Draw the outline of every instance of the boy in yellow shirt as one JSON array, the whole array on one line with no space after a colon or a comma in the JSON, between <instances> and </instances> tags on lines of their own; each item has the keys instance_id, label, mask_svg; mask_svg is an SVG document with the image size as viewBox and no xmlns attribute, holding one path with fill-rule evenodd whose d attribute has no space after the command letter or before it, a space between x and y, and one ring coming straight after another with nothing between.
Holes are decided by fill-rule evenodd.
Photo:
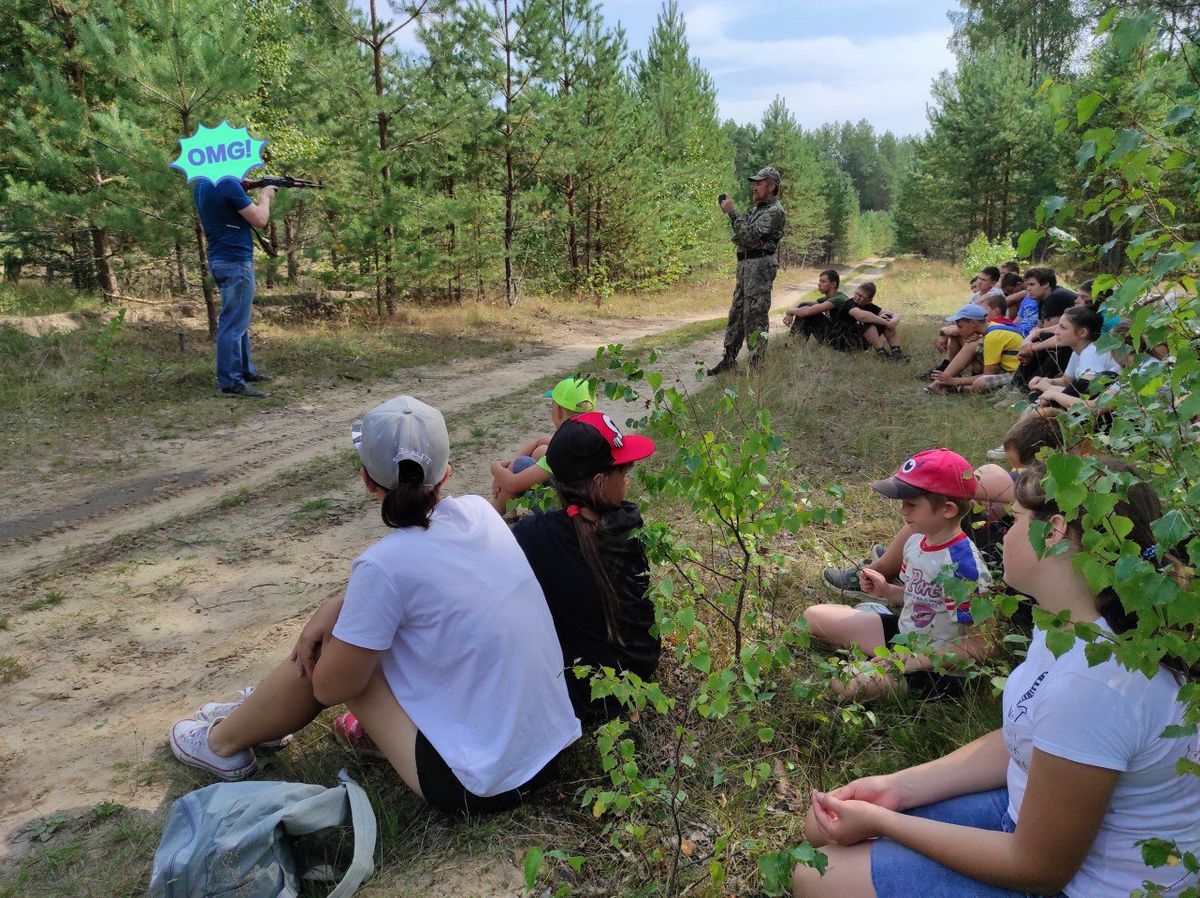
<instances>
[{"instance_id":1,"label":"boy in yellow shirt","mask_svg":"<svg viewBox=\"0 0 1200 898\"><path fill-rule=\"evenodd\" d=\"M1006 317L1007 305L1003 296L990 295L984 298L982 306L967 304L945 319L957 325L963 344L944 370L932 372L933 383L924 390L929 393L950 393L959 392L984 393L1010 384L1019 365L1019 349L1024 338L1015 323Z\"/></svg>"}]
</instances>

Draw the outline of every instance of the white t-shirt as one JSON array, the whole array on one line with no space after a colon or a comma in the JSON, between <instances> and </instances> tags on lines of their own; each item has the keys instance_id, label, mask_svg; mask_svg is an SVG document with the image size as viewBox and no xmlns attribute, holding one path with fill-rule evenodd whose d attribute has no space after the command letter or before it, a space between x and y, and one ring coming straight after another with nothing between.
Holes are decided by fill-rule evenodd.
<instances>
[{"instance_id":1,"label":"white t-shirt","mask_svg":"<svg viewBox=\"0 0 1200 898\"><path fill-rule=\"evenodd\" d=\"M985 293L977 292L973 292L971 296L970 303L978 305L983 305L987 297L994 295L1002 297L1006 296L1003 291L998 285L995 285Z\"/></svg>"},{"instance_id":2,"label":"white t-shirt","mask_svg":"<svg viewBox=\"0 0 1200 898\"><path fill-rule=\"evenodd\" d=\"M1179 739L1159 737L1167 725L1183 725L1185 709L1177 697L1179 686L1169 673L1161 668L1153 679L1120 666L1114 659L1089 668L1081 641L1057 660L1046 646L1044 630L1034 632L1026 658L1009 676L1003 694L1003 734L1010 759L1007 775L1011 818L1018 819L1034 748L1077 763L1120 771L1111 802L1095 840L1079 871L1064 890L1070 898L1125 898L1146 879L1166 885L1187 876L1182 867L1146 868L1135 841L1155 837L1175 839L1183 851L1200 851L1200 777L1176 774L1175 763L1184 756L1200 762L1200 735Z\"/></svg>"},{"instance_id":3,"label":"white t-shirt","mask_svg":"<svg viewBox=\"0 0 1200 898\"><path fill-rule=\"evenodd\" d=\"M542 590L520 547L499 514L480 496L444 497L435 508L429 530L412 527L395 530L354 560L345 602L332 634L345 642L381 652L381 668L397 700L464 785L477 796L492 796L524 784L582 732L565 685L561 650Z\"/></svg>"},{"instance_id":4,"label":"white t-shirt","mask_svg":"<svg viewBox=\"0 0 1200 898\"><path fill-rule=\"evenodd\" d=\"M1092 380L1098 375L1104 373L1118 373L1123 369L1113 358L1110 353L1097 351L1095 343L1091 343L1079 352L1072 352L1064 374L1073 380Z\"/></svg>"},{"instance_id":5,"label":"white t-shirt","mask_svg":"<svg viewBox=\"0 0 1200 898\"><path fill-rule=\"evenodd\" d=\"M975 594L991 584L991 576L976 547L966 534L960 532L955 538L942 545L930 545L923 534L912 534L905 543L900 578L904 586L904 598L898 626L900 633L915 632L929 637L936 649L947 651L965 634L967 626L973 623L969 601L957 605L935 581L945 568L951 568L955 576L978 584L971 592Z\"/></svg>"}]
</instances>

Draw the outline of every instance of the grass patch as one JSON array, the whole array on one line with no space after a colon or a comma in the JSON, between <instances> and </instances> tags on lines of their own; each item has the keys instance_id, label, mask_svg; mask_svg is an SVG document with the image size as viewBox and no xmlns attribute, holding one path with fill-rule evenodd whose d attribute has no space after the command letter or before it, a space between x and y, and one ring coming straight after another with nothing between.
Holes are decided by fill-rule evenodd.
<instances>
[{"instance_id":1,"label":"grass patch","mask_svg":"<svg viewBox=\"0 0 1200 898\"><path fill-rule=\"evenodd\" d=\"M0 683L8 684L27 677L30 673L19 661L15 656L7 655L0 655Z\"/></svg>"},{"instance_id":2,"label":"grass patch","mask_svg":"<svg viewBox=\"0 0 1200 898\"><path fill-rule=\"evenodd\" d=\"M65 596L61 593L52 591L45 594L42 598L25 603L19 606L19 610L25 612L34 612L57 606L65 600Z\"/></svg>"}]
</instances>

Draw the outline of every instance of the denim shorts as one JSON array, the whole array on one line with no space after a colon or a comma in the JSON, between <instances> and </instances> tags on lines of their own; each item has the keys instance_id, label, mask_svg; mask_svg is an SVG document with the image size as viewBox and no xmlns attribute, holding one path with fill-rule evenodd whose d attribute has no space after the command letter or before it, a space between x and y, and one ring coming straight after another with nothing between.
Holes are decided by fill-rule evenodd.
<instances>
[{"instance_id":1,"label":"denim shorts","mask_svg":"<svg viewBox=\"0 0 1200 898\"><path fill-rule=\"evenodd\" d=\"M909 898L918 894L924 898L1032 898L1029 893L981 883L886 838L878 838L871 847L871 875L877 898ZM905 812L912 816L992 831L1014 832L1016 826L1007 812L1009 799L1007 788L956 797ZM1061 892L1054 898L1067 898Z\"/></svg>"}]
</instances>

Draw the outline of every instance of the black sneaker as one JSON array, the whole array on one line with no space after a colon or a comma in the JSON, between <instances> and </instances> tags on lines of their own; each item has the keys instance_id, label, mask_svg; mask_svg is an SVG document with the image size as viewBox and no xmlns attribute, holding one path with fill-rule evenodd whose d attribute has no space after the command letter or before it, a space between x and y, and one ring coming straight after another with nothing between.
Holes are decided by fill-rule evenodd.
<instances>
[{"instance_id":1,"label":"black sneaker","mask_svg":"<svg viewBox=\"0 0 1200 898\"><path fill-rule=\"evenodd\" d=\"M861 591L860 586L859 574L860 568L857 567L845 570L834 568L826 568L822 573L822 579L827 586L840 593L848 595L870 597Z\"/></svg>"},{"instance_id":2,"label":"black sneaker","mask_svg":"<svg viewBox=\"0 0 1200 898\"><path fill-rule=\"evenodd\" d=\"M243 383L233 387L228 388L224 388L220 391L225 395L244 398L267 398L268 394L261 391L247 384Z\"/></svg>"},{"instance_id":3,"label":"black sneaker","mask_svg":"<svg viewBox=\"0 0 1200 898\"><path fill-rule=\"evenodd\" d=\"M889 360L895 362L903 362L907 361L907 356L905 356L901 348L897 346L892 348L890 353Z\"/></svg>"},{"instance_id":4,"label":"black sneaker","mask_svg":"<svg viewBox=\"0 0 1200 898\"><path fill-rule=\"evenodd\" d=\"M244 377L244 380L249 383L265 383L273 380L272 376L260 373L256 373Z\"/></svg>"},{"instance_id":5,"label":"black sneaker","mask_svg":"<svg viewBox=\"0 0 1200 898\"><path fill-rule=\"evenodd\" d=\"M714 366L707 370L706 374L711 377L716 376L730 370L735 370L737 365L735 356L726 355L723 359Z\"/></svg>"}]
</instances>

